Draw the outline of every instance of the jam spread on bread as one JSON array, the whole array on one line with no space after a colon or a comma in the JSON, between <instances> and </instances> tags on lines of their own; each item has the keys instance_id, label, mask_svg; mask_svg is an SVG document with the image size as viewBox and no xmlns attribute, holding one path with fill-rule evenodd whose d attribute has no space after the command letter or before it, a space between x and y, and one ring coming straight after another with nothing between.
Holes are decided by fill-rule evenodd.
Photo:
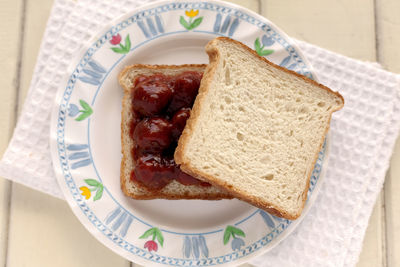
<instances>
[{"instance_id":1,"label":"jam spread on bread","mask_svg":"<svg viewBox=\"0 0 400 267\"><path fill-rule=\"evenodd\" d=\"M131 180L144 186L150 190L160 190L174 179L184 185L193 185L210 186L210 184L199 180L181 171L179 167L175 162L173 157L177 142L183 130L190 115L190 110L197 95L203 73L191 71L186 71L174 76L169 76L161 74L156 74L149 76L140 76L136 78L132 91L132 103L135 120L132 121L130 132L131 136L135 142L135 146L132 152L135 163L135 167L131 174Z\"/></svg>"}]
</instances>

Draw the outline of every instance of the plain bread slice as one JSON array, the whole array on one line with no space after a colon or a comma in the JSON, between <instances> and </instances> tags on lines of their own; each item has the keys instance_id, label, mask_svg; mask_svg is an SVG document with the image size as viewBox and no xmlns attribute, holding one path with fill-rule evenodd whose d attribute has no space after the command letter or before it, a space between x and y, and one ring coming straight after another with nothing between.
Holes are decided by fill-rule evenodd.
<instances>
[{"instance_id":1,"label":"plain bread slice","mask_svg":"<svg viewBox=\"0 0 400 267\"><path fill-rule=\"evenodd\" d=\"M342 108L345 103L341 95L318 83L296 73L278 66L259 56L252 50L241 43L225 37L220 37L210 41L206 47L210 60L202 79L200 89L188 121L175 151L175 161L181 165L181 169L195 177L204 180L229 191L236 197L261 208L275 215L289 219L295 219L299 217L306 201L311 173L329 127L332 113Z\"/></svg>"}]
</instances>

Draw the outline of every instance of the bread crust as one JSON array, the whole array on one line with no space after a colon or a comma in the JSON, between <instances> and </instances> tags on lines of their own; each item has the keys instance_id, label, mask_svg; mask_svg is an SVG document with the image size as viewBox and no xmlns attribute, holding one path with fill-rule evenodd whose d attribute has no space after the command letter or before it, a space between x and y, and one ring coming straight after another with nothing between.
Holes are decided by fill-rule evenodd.
<instances>
[{"instance_id":1,"label":"bread crust","mask_svg":"<svg viewBox=\"0 0 400 267\"><path fill-rule=\"evenodd\" d=\"M330 124L331 116L333 112L341 109L344 105L344 99L340 94L321 84L295 72L277 65L258 55L256 52L240 42L226 37L218 37L209 42L206 46L206 52L208 53L210 62L205 71L201 83L198 96L196 98L190 117L180 138L174 156L175 161L180 165L182 170L196 178L206 181L218 187L228 191L237 198L247 202L276 216L291 220L295 220L300 216L305 204L311 176L314 166L318 158L318 154L321 149ZM212 81L221 57L218 48L214 45L220 41L224 41L231 42L243 48L250 53L257 57L262 61L273 67L300 78L308 83L312 84L335 95L341 100L336 109L332 109L326 126L325 133L321 138L318 148L315 152L315 157L307 169L307 182L302 194L302 208L296 214L292 214L275 206L271 203L262 200L246 193L239 188L235 188L225 182L202 171L192 166L190 161L185 159L184 153L186 145L193 131L200 114L205 97L207 94L209 86Z\"/></svg>"},{"instance_id":2,"label":"bread crust","mask_svg":"<svg viewBox=\"0 0 400 267\"><path fill-rule=\"evenodd\" d=\"M131 122L134 117L131 104L131 89L126 82L127 76L133 71L143 72L140 74L148 73L147 75L158 73L164 73L173 70L183 71L194 70L203 71L206 65L202 64L168 65L157 65L136 64L126 67L119 73L118 80L124 91L124 94L122 102L121 121L121 150L122 154L120 174L120 181L121 189L126 196L136 199L144 200L153 199L196 199L211 200L230 199L234 197L224 190L217 191L215 188L211 190L201 186L191 185L189 186L181 184L175 180L163 188L162 190L156 191L149 190L143 186L130 180L130 174L132 170L128 170L129 166L135 167L131 156L132 146L125 141L129 138L129 133ZM135 189L134 191L129 191L128 185ZM130 144L134 144L132 139Z\"/></svg>"}]
</instances>

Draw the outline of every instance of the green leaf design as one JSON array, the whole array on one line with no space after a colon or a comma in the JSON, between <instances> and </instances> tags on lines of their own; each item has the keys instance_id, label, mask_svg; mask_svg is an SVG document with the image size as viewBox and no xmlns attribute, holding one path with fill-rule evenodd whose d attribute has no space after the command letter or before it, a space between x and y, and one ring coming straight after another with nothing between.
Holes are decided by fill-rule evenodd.
<instances>
[{"instance_id":1,"label":"green leaf design","mask_svg":"<svg viewBox=\"0 0 400 267\"><path fill-rule=\"evenodd\" d=\"M228 243L232 232L231 231L231 226L228 226L225 230L223 238L224 245L226 245Z\"/></svg>"},{"instance_id":2,"label":"green leaf design","mask_svg":"<svg viewBox=\"0 0 400 267\"><path fill-rule=\"evenodd\" d=\"M241 229L228 225L225 230L223 240L225 246L229 241L232 234L233 238L236 235L240 236L245 237L245 234Z\"/></svg>"},{"instance_id":3,"label":"green leaf design","mask_svg":"<svg viewBox=\"0 0 400 267\"><path fill-rule=\"evenodd\" d=\"M190 30L191 25L185 20L183 16L180 16L180 24L188 30Z\"/></svg>"},{"instance_id":4,"label":"green leaf design","mask_svg":"<svg viewBox=\"0 0 400 267\"><path fill-rule=\"evenodd\" d=\"M254 46L257 53L260 55L261 49L262 51L261 46L261 44L259 38L256 38L255 43L254 41Z\"/></svg>"},{"instance_id":5,"label":"green leaf design","mask_svg":"<svg viewBox=\"0 0 400 267\"><path fill-rule=\"evenodd\" d=\"M125 52L126 54L125 49L118 47L111 47L111 50L115 52L116 53L125 54Z\"/></svg>"},{"instance_id":6,"label":"green leaf design","mask_svg":"<svg viewBox=\"0 0 400 267\"><path fill-rule=\"evenodd\" d=\"M102 184L96 180L92 179L86 179L84 180L88 185L96 187L101 186L102 186Z\"/></svg>"},{"instance_id":7,"label":"green leaf design","mask_svg":"<svg viewBox=\"0 0 400 267\"><path fill-rule=\"evenodd\" d=\"M129 34L128 34L125 39L125 51L128 51L125 53L128 53L130 51L131 47L131 43Z\"/></svg>"},{"instance_id":8,"label":"green leaf design","mask_svg":"<svg viewBox=\"0 0 400 267\"><path fill-rule=\"evenodd\" d=\"M155 228L151 228L148 230L141 236L138 238L143 239L149 237L149 236L154 234Z\"/></svg>"},{"instance_id":9,"label":"green leaf design","mask_svg":"<svg viewBox=\"0 0 400 267\"><path fill-rule=\"evenodd\" d=\"M156 237L161 246L163 246L163 242L164 240L163 236L161 232L158 228L153 228L155 229Z\"/></svg>"},{"instance_id":10,"label":"green leaf design","mask_svg":"<svg viewBox=\"0 0 400 267\"><path fill-rule=\"evenodd\" d=\"M257 53L261 56L266 56L271 54L275 51L273 50L265 49L267 50L263 50L259 53Z\"/></svg>"},{"instance_id":11,"label":"green leaf design","mask_svg":"<svg viewBox=\"0 0 400 267\"><path fill-rule=\"evenodd\" d=\"M80 101L79 99L79 102L83 109L86 111L92 110L88 103L81 99Z\"/></svg>"},{"instance_id":12,"label":"green leaf design","mask_svg":"<svg viewBox=\"0 0 400 267\"><path fill-rule=\"evenodd\" d=\"M78 121L81 121L85 119L90 116L93 112L93 109L83 100L79 100L81 107L82 105L83 110L79 111L81 112L80 116L79 116L74 120Z\"/></svg>"},{"instance_id":13,"label":"green leaf design","mask_svg":"<svg viewBox=\"0 0 400 267\"><path fill-rule=\"evenodd\" d=\"M191 25L190 26L188 30L191 30L199 26L201 23L203 19L203 17L198 17L200 18L195 19Z\"/></svg>"},{"instance_id":14,"label":"green leaf design","mask_svg":"<svg viewBox=\"0 0 400 267\"><path fill-rule=\"evenodd\" d=\"M103 193L104 187L103 189L103 185L100 184L96 193L93 199L93 201L97 201L97 200L101 199Z\"/></svg>"},{"instance_id":15,"label":"green leaf design","mask_svg":"<svg viewBox=\"0 0 400 267\"><path fill-rule=\"evenodd\" d=\"M78 116L75 120L77 121L81 121L85 119L91 115L91 112L84 112Z\"/></svg>"},{"instance_id":16,"label":"green leaf design","mask_svg":"<svg viewBox=\"0 0 400 267\"><path fill-rule=\"evenodd\" d=\"M232 227L232 233L233 233L240 236L245 237L245 233L240 229L238 228Z\"/></svg>"}]
</instances>

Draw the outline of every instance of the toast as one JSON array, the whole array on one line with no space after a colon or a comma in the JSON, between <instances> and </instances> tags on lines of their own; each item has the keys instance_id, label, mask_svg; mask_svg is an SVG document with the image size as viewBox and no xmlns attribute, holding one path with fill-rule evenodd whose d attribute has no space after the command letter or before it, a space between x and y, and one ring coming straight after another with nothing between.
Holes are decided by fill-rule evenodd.
<instances>
[{"instance_id":1,"label":"toast","mask_svg":"<svg viewBox=\"0 0 400 267\"><path fill-rule=\"evenodd\" d=\"M299 217L304 207L309 186L310 177L329 126L332 113L342 108L344 104L343 96L308 78L278 66L261 57L248 47L241 43L225 37L219 37L209 42L206 47L210 62L205 71L190 117L180 138L174 156L175 160L186 173L229 191L236 197L280 217L293 220Z\"/></svg>"},{"instance_id":2,"label":"toast","mask_svg":"<svg viewBox=\"0 0 400 267\"><path fill-rule=\"evenodd\" d=\"M185 71L196 71L203 72L206 65L182 65L178 66L158 65L137 65L127 66L119 75L118 80L124 91L122 103L121 122L121 144L122 154L120 178L121 188L125 195L137 199L154 199L158 198L171 199L196 199L215 200L219 199L232 198L232 196L224 190L211 186L205 187L197 185L184 185L174 180L159 191L149 190L144 186L137 183L131 180L130 176L135 167L135 163L132 154L135 147L134 141L130 136L130 132L131 122L136 119L132 107L132 103L131 90L135 80L138 75L151 75L161 73L167 75L175 75Z\"/></svg>"}]
</instances>

